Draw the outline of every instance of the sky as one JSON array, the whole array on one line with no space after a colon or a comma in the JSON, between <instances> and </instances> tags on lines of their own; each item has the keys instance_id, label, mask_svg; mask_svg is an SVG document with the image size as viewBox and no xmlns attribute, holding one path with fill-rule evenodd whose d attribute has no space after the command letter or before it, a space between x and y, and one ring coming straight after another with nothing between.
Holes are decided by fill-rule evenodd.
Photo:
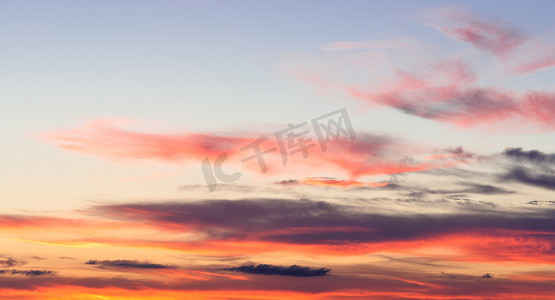
<instances>
[{"instance_id":1,"label":"sky","mask_svg":"<svg viewBox=\"0 0 555 300\"><path fill-rule=\"evenodd\" d=\"M552 1L84 1L0 1L0 95L3 143L0 149L0 299L551 299L555 291L555 24Z\"/></svg>"}]
</instances>

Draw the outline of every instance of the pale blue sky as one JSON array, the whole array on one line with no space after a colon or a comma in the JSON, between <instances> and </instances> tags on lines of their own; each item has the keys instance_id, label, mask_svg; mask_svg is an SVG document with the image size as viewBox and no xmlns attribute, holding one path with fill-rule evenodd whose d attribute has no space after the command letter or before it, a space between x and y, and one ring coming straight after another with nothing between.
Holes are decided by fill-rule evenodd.
<instances>
[{"instance_id":1,"label":"pale blue sky","mask_svg":"<svg viewBox=\"0 0 555 300\"><path fill-rule=\"evenodd\" d=\"M29 134L61 128L72 128L87 120L115 117L160 122L160 130L227 131L252 129L253 124L269 124L274 127L289 123L302 122L342 107L347 107L357 130L396 134L405 139L443 147L464 145L473 149L488 151L484 142L495 144L492 152L512 145L555 150L553 135L500 133L492 136L477 130L460 130L451 126L402 114L391 109L360 111L361 104L353 99L320 95L312 86L291 76L283 68L292 57L317 57L323 54L319 46L338 41L358 41L387 39L396 36L407 36L449 49L462 49L471 47L454 41L421 23L420 13L424 10L457 3L439 1L0 1L0 92L3 144L1 151L4 177L18 177L6 181L7 186L22 181L31 172L39 178L61 172L52 167L65 161L68 154L34 140ZM554 32L553 1L465 1L462 7L510 22L532 33ZM531 85L550 86L554 71L547 71L531 79L527 77L511 81L515 88L524 89ZM80 168L91 167L96 159L70 156L74 163L63 168L67 177Z\"/></svg>"},{"instance_id":2,"label":"pale blue sky","mask_svg":"<svg viewBox=\"0 0 555 300\"><path fill-rule=\"evenodd\" d=\"M2 42L0 57L2 85L1 97L7 105L8 114L2 117L11 124L26 124L27 129L70 124L80 119L113 116L167 120L172 123L182 120L192 120L175 126L193 125L211 115L227 124L239 121L291 121L283 118L306 118L306 113L293 113L300 102L311 102L300 111L318 104L317 99L306 94L303 85L279 73L276 66L289 55L316 53L321 45L336 41L382 39L398 35L412 36L430 43L450 43L448 38L419 23L417 13L423 9L439 7L450 3L440 1L149 1L1 1L0 6L0 35ZM527 3L519 1L468 1L463 4L467 8L513 22L527 29L548 32L555 28L550 1Z\"/></svg>"}]
</instances>

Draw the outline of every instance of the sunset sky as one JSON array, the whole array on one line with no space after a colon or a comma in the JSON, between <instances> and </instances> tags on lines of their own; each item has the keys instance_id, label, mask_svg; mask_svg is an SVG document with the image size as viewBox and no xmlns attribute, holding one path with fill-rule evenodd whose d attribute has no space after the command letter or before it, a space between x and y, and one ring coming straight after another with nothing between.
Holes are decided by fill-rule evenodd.
<instances>
[{"instance_id":1,"label":"sunset sky","mask_svg":"<svg viewBox=\"0 0 555 300\"><path fill-rule=\"evenodd\" d=\"M0 77L1 125L0 299L553 299L555 292L555 4L550 1L220 1L0 1Z\"/></svg>"}]
</instances>

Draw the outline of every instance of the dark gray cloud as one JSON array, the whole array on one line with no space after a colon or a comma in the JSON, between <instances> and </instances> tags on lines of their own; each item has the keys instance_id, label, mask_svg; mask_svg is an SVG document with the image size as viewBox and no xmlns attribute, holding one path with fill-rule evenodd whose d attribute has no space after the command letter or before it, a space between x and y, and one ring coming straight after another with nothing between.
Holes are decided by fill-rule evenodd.
<instances>
[{"instance_id":1,"label":"dark gray cloud","mask_svg":"<svg viewBox=\"0 0 555 300\"><path fill-rule=\"evenodd\" d=\"M159 280L139 278L113 277L85 277L37 276L33 277L17 276L0 276L0 288L15 290L39 290L45 287L59 286L72 287L82 287L95 289L108 288L116 288L126 290L130 293L139 290L152 289L178 291L197 291L239 291L243 292L254 291L288 291L305 293L306 298L316 297L323 293L342 292L350 290L377 294L379 299L399 299L399 293L409 293L411 298L426 299L432 295L437 298L446 299L458 298L463 299L495 299L508 294L525 299L531 298L550 299L555 292L555 281L549 280L534 281L516 278L497 278L493 280L485 280L480 276L473 276L454 274L436 274L416 269L408 270L396 267L388 270L375 266L364 265L349 267L348 274L342 273L336 276L311 276L302 278L291 276L273 276L270 281L267 276L252 276L247 280L231 280L222 276L216 276L202 280ZM423 282L425 284L417 284L406 281Z\"/></svg>"},{"instance_id":2,"label":"dark gray cloud","mask_svg":"<svg viewBox=\"0 0 555 300\"><path fill-rule=\"evenodd\" d=\"M515 193L512 191L506 190L502 188L490 185L479 184L471 183L466 183L466 188L456 191L453 192L458 193L463 193L482 194L487 195L502 194L506 194Z\"/></svg>"},{"instance_id":3,"label":"dark gray cloud","mask_svg":"<svg viewBox=\"0 0 555 300\"><path fill-rule=\"evenodd\" d=\"M413 187L397 185L396 188L398 190L405 190L409 191L408 195L412 197L422 197L427 194L434 194L447 195L454 194L461 195L470 194L493 195L497 195L510 194L515 192L511 191L495 186L486 184L466 183L461 183L462 188L452 189L430 189L418 187Z\"/></svg>"},{"instance_id":4,"label":"dark gray cloud","mask_svg":"<svg viewBox=\"0 0 555 300\"><path fill-rule=\"evenodd\" d=\"M453 279L457 278L457 275L453 274L445 273L446 272L441 272L442 275L448 278Z\"/></svg>"},{"instance_id":5,"label":"dark gray cloud","mask_svg":"<svg viewBox=\"0 0 555 300\"><path fill-rule=\"evenodd\" d=\"M417 116L423 118L459 124L465 121L468 125L486 122L492 122L496 119L490 117L502 111L509 112L505 115L525 114L521 111L517 99L509 98L508 95L502 95L494 89L490 88L466 87L466 88L450 91L450 98L443 101L426 101L426 99L421 99L424 101L414 101L415 98L426 96L422 95L434 92L425 88L419 91L424 94L406 93L400 91L394 94L389 93L373 96L377 101L385 104L407 114ZM461 63L459 63L459 68L467 68Z\"/></svg>"},{"instance_id":6,"label":"dark gray cloud","mask_svg":"<svg viewBox=\"0 0 555 300\"><path fill-rule=\"evenodd\" d=\"M46 270L26 270L6 269L2 269L1 271L0 269L0 274L22 275L27 276L35 276L50 275L54 275L55 273L54 271Z\"/></svg>"},{"instance_id":7,"label":"dark gray cloud","mask_svg":"<svg viewBox=\"0 0 555 300\"><path fill-rule=\"evenodd\" d=\"M506 157L512 160L519 162L528 162L538 164L555 164L555 154L547 154L543 152L536 150L525 151L521 148L507 148L502 154Z\"/></svg>"},{"instance_id":8,"label":"dark gray cloud","mask_svg":"<svg viewBox=\"0 0 555 300\"><path fill-rule=\"evenodd\" d=\"M305 199L301 200L266 199L249 199L247 200L209 200L192 202L114 205L96 207L98 213L120 219L137 220L160 226L181 227L202 232L209 239L253 239L269 241L302 244L328 244L393 241L400 240L416 240L444 234L451 234L472 231L482 232L498 230L540 231L555 234L555 209L524 210L516 212L484 210L482 205L476 208L467 207L464 213L407 215L390 215L364 211L358 206L343 205Z\"/></svg>"},{"instance_id":9,"label":"dark gray cloud","mask_svg":"<svg viewBox=\"0 0 555 300\"><path fill-rule=\"evenodd\" d=\"M275 182L275 184L284 185L295 185L301 183L298 180L294 179L290 179L288 180L283 180Z\"/></svg>"},{"instance_id":10,"label":"dark gray cloud","mask_svg":"<svg viewBox=\"0 0 555 300\"><path fill-rule=\"evenodd\" d=\"M555 190L555 154L550 154L535 150L526 151L521 148L509 148L501 153L501 157L505 158L508 163L505 167L506 171L498 175L497 179L501 181L506 181L517 182L522 184L553 190Z\"/></svg>"},{"instance_id":11,"label":"dark gray cloud","mask_svg":"<svg viewBox=\"0 0 555 300\"><path fill-rule=\"evenodd\" d=\"M85 263L91 265L97 265L103 267L109 267L130 268L134 268L155 269L174 269L178 267L171 265L158 264L147 262L142 262L135 260L90 260Z\"/></svg>"},{"instance_id":12,"label":"dark gray cloud","mask_svg":"<svg viewBox=\"0 0 555 300\"><path fill-rule=\"evenodd\" d=\"M16 265L20 265L25 264L25 261L21 260L18 260L11 257L7 257L9 258L0 258L0 266L8 268Z\"/></svg>"},{"instance_id":13,"label":"dark gray cloud","mask_svg":"<svg viewBox=\"0 0 555 300\"><path fill-rule=\"evenodd\" d=\"M518 167L514 167L500 177L503 180L508 180L515 181L526 184L553 190L555 190L555 174L548 173L535 171L528 168Z\"/></svg>"},{"instance_id":14,"label":"dark gray cloud","mask_svg":"<svg viewBox=\"0 0 555 300\"><path fill-rule=\"evenodd\" d=\"M293 276L302 277L323 276L327 275L330 271L330 269L324 268L316 268L304 267L296 265L288 266L279 266L268 264L260 264L255 266L253 265L240 266L238 267L224 268L223 270L239 272L251 274L272 275Z\"/></svg>"},{"instance_id":15,"label":"dark gray cloud","mask_svg":"<svg viewBox=\"0 0 555 300\"><path fill-rule=\"evenodd\" d=\"M440 151L440 154L452 154L456 155L459 159L468 159L476 157L477 155L473 153L465 151L462 146L457 146L459 147L451 147L445 148Z\"/></svg>"}]
</instances>

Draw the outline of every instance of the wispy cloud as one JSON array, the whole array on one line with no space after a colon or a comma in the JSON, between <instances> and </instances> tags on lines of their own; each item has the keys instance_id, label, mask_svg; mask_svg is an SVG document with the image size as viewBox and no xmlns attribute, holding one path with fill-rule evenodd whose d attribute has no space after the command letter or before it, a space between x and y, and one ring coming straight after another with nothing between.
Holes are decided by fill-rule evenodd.
<instances>
[{"instance_id":1,"label":"wispy cloud","mask_svg":"<svg viewBox=\"0 0 555 300\"><path fill-rule=\"evenodd\" d=\"M151 159L172 162L177 162L195 159L200 160L208 156L216 156L223 152L236 153L243 144L247 144L252 139L241 137L230 137L186 132L181 134L158 134L132 131L120 128L121 124L110 120L96 120L88 122L81 127L75 129L54 131L37 135L41 138L59 147L67 150L89 154L111 159Z\"/></svg>"},{"instance_id":2,"label":"wispy cloud","mask_svg":"<svg viewBox=\"0 0 555 300\"><path fill-rule=\"evenodd\" d=\"M0 274L21 275L28 276L32 277L32 276L53 275L56 273L54 271L46 270L27 270L7 269L0 269Z\"/></svg>"},{"instance_id":3,"label":"wispy cloud","mask_svg":"<svg viewBox=\"0 0 555 300\"><path fill-rule=\"evenodd\" d=\"M429 21L433 23L440 31L454 38L471 44L481 50L491 52L497 55L502 55L513 50L524 43L528 42L529 38L524 32L511 25L501 21L492 21L491 18L482 18L476 13L472 13L456 6L448 6L441 8L428 10L427 15Z\"/></svg>"},{"instance_id":4,"label":"wispy cloud","mask_svg":"<svg viewBox=\"0 0 555 300\"><path fill-rule=\"evenodd\" d=\"M536 91L522 92L505 88L489 86L484 87L477 84L478 75L474 73L469 65L461 60L445 60L421 66L415 71L408 71L400 70L396 71L395 77L369 89L352 86L344 87L350 94L362 100L381 105L392 107L404 113L427 119L451 123L461 127L470 127L482 124L502 124L506 128L522 124L533 127L537 130L550 131L554 129L550 121L555 115L555 93L548 91Z\"/></svg>"},{"instance_id":5,"label":"wispy cloud","mask_svg":"<svg viewBox=\"0 0 555 300\"><path fill-rule=\"evenodd\" d=\"M202 270L189 269L185 266L131 259L88 260L85 264L123 273L118 277L96 277L60 275L47 272L30 272L35 270L5 270L0 278L0 287L27 290L40 288L44 293L52 286L62 286L73 289L92 288L107 294L116 287L122 294L131 290L139 294L149 290L159 296L176 290L187 296L194 291L213 291L214 285L223 291L255 292L261 289L293 293L300 298L316 295L326 297L330 293L342 293L346 290L355 291L353 296L369 295L373 297L394 298L407 293L417 298L432 294L441 299L451 296L496 295L502 291L514 290L516 295L526 294L518 289L533 286L539 289L531 292L541 295L553 290L549 275L542 275L541 280L517 279L500 276L489 278L480 276L491 269L480 270L474 275L455 275L431 274L428 269L469 262L491 265L500 262L547 265L553 264L555 227L551 221L555 213L550 209L486 210L479 208L447 213L421 213L417 215L390 211L379 212L362 205L307 200L261 199L238 200L205 200L161 203L134 203L96 206L84 211L87 215L94 214L97 220L126 220L120 223L132 230L144 228L141 224L148 224L150 228L157 228L157 234L131 238L114 232L96 232L93 225L86 234L88 242L103 242L107 246L177 250L183 253L198 253L200 257L212 254L228 258L231 253L239 256L230 267L219 265L204 266ZM335 260L326 267L308 267L282 261L271 264L240 263L243 257L251 258L264 253L274 256L280 253L307 255L316 261L325 262L331 255L336 258L344 256L362 257L374 255L401 257L373 267L362 265L338 266ZM461 188L476 189L477 193L489 193L491 188L478 185L466 185ZM226 271L254 275L241 278L227 277ZM167 238L169 233L191 236L190 240ZM49 232L57 225L61 228L65 226L63 222L51 222ZM430 249L445 249L440 252L429 252ZM269 277L256 275L283 275ZM330 273L331 268L334 276L324 276ZM399 266L412 266L410 270ZM499 275L499 269L491 270ZM84 267L83 262L75 262Z\"/></svg>"},{"instance_id":6,"label":"wispy cloud","mask_svg":"<svg viewBox=\"0 0 555 300\"><path fill-rule=\"evenodd\" d=\"M252 142L256 139L240 136L220 136L198 133L187 133L180 135L161 134L137 132L121 128L116 124L105 121L90 122L79 128L46 133L41 135L45 140L63 149L116 160L155 160L172 163L199 161L207 157L213 159L223 153L227 153L230 159L238 162L249 154L241 154L240 148ZM366 175L382 175L421 171L430 169L451 167L470 157L454 156L439 160L408 158L435 150L422 147L409 146L409 142L400 141L386 136L360 132L356 140L341 138L328 141L327 151L317 150L311 151L307 158L297 156L288 158L291 162L287 170L299 169L314 172L331 168L340 170L352 179ZM271 174L285 171L279 151L270 153L264 158ZM250 164L244 167L255 172L260 172L259 166ZM279 148L277 141L268 141L268 148ZM247 136L256 135L252 133Z\"/></svg>"},{"instance_id":7,"label":"wispy cloud","mask_svg":"<svg viewBox=\"0 0 555 300\"><path fill-rule=\"evenodd\" d=\"M426 194L432 194L447 195L451 194L458 195L471 194L492 195L496 195L511 194L516 192L510 191L499 187L487 184L481 184L469 182L464 182L459 185L465 186L461 188L449 189L432 189L421 187L417 187L397 185L396 184L395 189L409 192L411 196L421 197Z\"/></svg>"},{"instance_id":8,"label":"wispy cloud","mask_svg":"<svg viewBox=\"0 0 555 300\"><path fill-rule=\"evenodd\" d=\"M552 35L540 34L531 34L506 21L494 20L490 17L485 17L474 11L469 11L457 6L449 6L440 8L428 10L426 16L429 23L440 31L457 40L468 43L483 51L493 53L501 64L506 65L511 75L518 75L531 73L555 66L555 41Z\"/></svg>"},{"instance_id":9,"label":"wispy cloud","mask_svg":"<svg viewBox=\"0 0 555 300\"><path fill-rule=\"evenodd\" d=\"M464 128L480 126L489 130L554 131L555 127L551 121L555 118L555 92L551 90L517 90L491 81L491 74L497 74L496 78L508 79L555 66L555 38L528 34L505 21L493 21L458 7L450 6L429 10L425 14L425 22L457 41L470 44L479 51L455 51L437 47L411 38L355 42L335 42L322 47L329 55L312 59L310 63L296 63L292 69L302 70L293 73L310 74L310 82L328 90L339 90L363 101L368 107L387 106L409 115L451 124ZM308 76L300 76L304 80Z\"/></svg>"},{"instance_id":10,"label":"wispy cloud","mask_svg":"<svg viewBox=\"0 0 555 300\"><path fill-rule=\"evenodd\" d=\"M7 257L9 258L0 258L0 266L7 267L5 268L13 267L13 266L25 264L25 261L21 260L18 260L11 257Z\"/></svg>"},{"instance_id":11,"label":"wispy cloud","mask_svg":"<svg viewBox=\"0 0 555 300\"><path fill-rule=\"evenodd\" d=\"M298 180L294 179L278 181L276 184L283 185L290 185L299 184L316 186L333 187L347 188L352 187L384 187L388 185L388 182L364 182L353 180L338 179L330 177L311 177Z\"/></svg>"},{"instance_id":12,"label":"wispy cloud","mask_svg":"<svg viewBox=\"0 0 555 300\"><path fill-rule=\"evenodd\" d=\"M494 252L488 252L483 245L503 240L506 244L516 239L524 239L528 242L517 248L513 247L495 246L498 251L496 260L531 259L519 254L538 243L552 244L549 237L555 233L555 228L550 220L554 214L552 210L524 211L519 212L486 210L478 207L468 212L447 214L409 215L395 215L362 211L353 206L306 200L254 199L252 200L214 200L184 203L146 204L132 204L97 207L98 213L108 216L124 219L133 219L167 228L187 228L192 232L199 232L208 241L219 243L240 239L245 243L250 242L277 243L285 245L319 245L325 247L329 245L342 245L365 244L369 252L375 246L377 250L399 251L404 252L411 248L428 243L442 243L444 238L451 237L453 245L461 242L460 246L468 252L467 260L474 256L493 258ZM549 251L542 251L532 259L546 261L553 255ZM478 187L481 193L483 187Z\"/></svg>"}]
</instances>

